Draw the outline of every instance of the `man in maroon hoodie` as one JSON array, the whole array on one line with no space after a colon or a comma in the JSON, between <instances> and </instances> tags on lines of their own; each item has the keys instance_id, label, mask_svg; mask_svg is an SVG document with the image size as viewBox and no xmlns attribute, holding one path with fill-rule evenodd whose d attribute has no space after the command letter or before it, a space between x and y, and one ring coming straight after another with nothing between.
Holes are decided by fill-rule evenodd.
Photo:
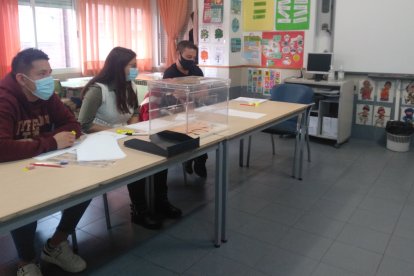
<instances>
[{"instance_id":1,"label":"man in maroon hoodie","mask_svg":"<svg viewBox=\"0 0 414 276\"><path fill-rule=\"evenodd\" d=\"M38 49L30 48L17 53L12 62L12 72L5 76L0 82L0 162L5 162L33 157L44 152L60 149L72 146L75 140L81 133L80 126L75 118L63 104L54 92L54 82L51 75L52 71L46 54ZM87 207L90 201L63 210L60 222L55 232L45 245L41 253L41 259L57 265L67 272L78 272L86 269L86 262L71 250L67 241L68 235L72 233ZM11 231L11 233L20 259L17 275L42 275L38 266L34 264L35 259L34 240L37 223L36 221Z\"/></svg>"}]
</instances>

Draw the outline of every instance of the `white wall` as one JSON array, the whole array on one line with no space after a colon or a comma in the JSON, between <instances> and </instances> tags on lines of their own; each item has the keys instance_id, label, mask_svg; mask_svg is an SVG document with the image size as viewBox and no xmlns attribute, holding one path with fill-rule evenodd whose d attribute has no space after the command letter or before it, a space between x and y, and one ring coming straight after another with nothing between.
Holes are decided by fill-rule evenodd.
<instances>
[{"instance_id":1,"label":"white wall","mask_svg":"<svg viewBox=\"0 0 414 276\"><path fill-rule=\"evenodd\" d=\"M367 0L336 0L336 4L334 17L335 21L334 34L334 46L335 62L336 68L342 63L345 71L351 72L374 73L414 74L414 53L413 49L414 39L412 32L414 25L414 0L395 0L389 1Z\"/></svg>"}]
</instances>

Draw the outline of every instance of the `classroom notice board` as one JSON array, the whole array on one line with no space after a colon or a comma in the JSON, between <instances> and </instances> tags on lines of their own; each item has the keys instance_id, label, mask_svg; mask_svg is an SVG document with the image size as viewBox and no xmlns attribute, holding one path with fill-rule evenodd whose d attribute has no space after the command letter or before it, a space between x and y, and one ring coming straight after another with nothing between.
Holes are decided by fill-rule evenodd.
<instances>
[{"instance_id":1,"label":"classroom notice board","mask_svg":"<svg viewBox=\"0 0 414 276\"><path fill-rule=\"evenodd\" d=\"M335 0L334 28L334 43L333 45L335 64L336 69L342 64L346 72L376 73L414 74L414 47L414 37L412 34L412 29L414 25L414 0L395 0L389 1L367 0Z\"/></svg>"}]
</instances>

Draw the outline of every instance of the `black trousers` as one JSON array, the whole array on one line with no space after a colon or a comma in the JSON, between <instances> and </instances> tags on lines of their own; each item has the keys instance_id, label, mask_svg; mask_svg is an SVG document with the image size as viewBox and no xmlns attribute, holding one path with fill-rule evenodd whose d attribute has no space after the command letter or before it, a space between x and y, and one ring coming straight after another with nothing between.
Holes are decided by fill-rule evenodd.
<instances>
[{"instance_id":1,"label":"black trousers","mask_svg":"<svg viewBox=\"0 0 414 276\"><path fill-rule=\"evenodd\" d=\"M207 154L203 154L195 158L188 160L187 162L205 163L206 163L207 158L208 160L208 156Z\"/></svg>"},{"instance_id":2,"label":"black trousers","mask_svg":"<svg viewBox=\"0 0 414 276\"><path fill-rule=\"evenodd\" d=\"M137 181L126 186L128 187L129 194L131 201L138 209L142 210L148 208L148 203L146 202L145 189L145 178ZM153 175L154 187L155 204L159 204L161 202L168 200L167 192L168 194L167 180L168 170L164 170Z\"/></svg>"}]
</instances>

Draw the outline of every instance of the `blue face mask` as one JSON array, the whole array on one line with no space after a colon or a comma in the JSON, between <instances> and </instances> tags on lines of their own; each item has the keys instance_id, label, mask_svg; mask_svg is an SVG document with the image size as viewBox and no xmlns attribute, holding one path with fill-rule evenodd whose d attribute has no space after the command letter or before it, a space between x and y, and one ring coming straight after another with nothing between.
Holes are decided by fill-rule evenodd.
<instances>
[{"instance_id":1,"label":"blue face mask","mask_svg":"<svg viewBox=\"0 0 414 276\"><path fill-rule=\"evenodd\" d=\"M36 89L36 90L31 92L35 95L35 96L43 100L48 100L53 95L54 91L54 79L50 76L37 80L33 80L26 76L25 75L26 78L35 83Z\"/></svg>"},{"instance_id":2,"label":"blue face mask","mask_svg":"<svg viewBox=\"0 0 414 276\"><path fill-rule=\"evenodd\" d=\"M135 68L131 67L129 70L129 75L127 77L127 81L129 81L133 80L137 77L139 72L137 68Z\"/></svg>"}]
</instances>

